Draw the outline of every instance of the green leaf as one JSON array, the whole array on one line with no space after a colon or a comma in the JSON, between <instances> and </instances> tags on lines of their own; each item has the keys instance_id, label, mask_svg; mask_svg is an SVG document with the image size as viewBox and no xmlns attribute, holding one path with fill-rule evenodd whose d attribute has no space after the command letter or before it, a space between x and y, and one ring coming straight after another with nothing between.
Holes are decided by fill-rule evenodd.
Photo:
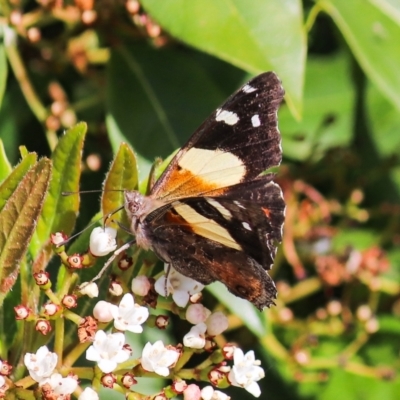
<instances>
[{"instance_id":1,"label":"green leaf","mask_svg":"<svg viewBox=\"0 0 400 400\"><path fill-rule=\"evenodd\" d=\"M250 302L235 296L227 290L225 286L219 282L215 282L207 286L207 290L209 291L234 314L240 318L248 328L251 331L258 337L265 336L266 332L265 322L263 320L263 314L258 311Z\"/></svg>"},{"instance_id":2,"label":"green leaf","mask_svg":"<svg viewBox=\"0 0 400 400\"><path fill-rule=\"evenodd\" d=\"M0 43L0 107L1 109L2 102L6 87L8 71L7 59L4 44Z\"/></svg>"},{"instance_id":3,"label":"green leaf","mask_svg":"<svg viewBox=\"0 0 400 400\"><path fill-rule=\"evenodd\" d=\"M378 8L390 18L392 18L396 23L400 25L400 4L398 0L369 0L369 2L376 6Z\"/></svg>"},{"instance_id":4,"label":"green leaf","mask_svg":"<svg viewBox=\"0 0 400 400\"><path fill-rule=\"evenodd\" d=\"M12 169L11 165L8 159L4 148L3 142L0 138L0 182L1 182L11 173Z\"/></svg>"},{"instance_id":5,"label":"green leaf","mask_svg":"<svg viewBox=\"0 0 400 400\"><path fill-rule=\"evenodd\" d=\"M375 85L369 85L367 91L367 96L366 96L369 120L372 126L372 139L376 148L381 158L396 155L400 155L400 137L398 133L400 132L400 116L399 112L376 87Z\"/></svg>"},{"instance_id":6,"label":"green leaf","mask_svg":"<svg viewBox=\"0 0 400 400\"><path fill-rule=\"evenodd\" d=\"M400 48L399 44L400 32L400 25L369 1L361 0L322 0L317 4L331 16L341 31L355 56L366 74L394 105L400 110L400 76L399 72L400 58Z\"/></svg>"},{"instance_id":7,"label":"green leaf","mask_svg":"<svg viewBox=\"0 0 400 400\"><path fill-rule=\"evenodd\" d=\"M48 194L30 247L31 255L35 258L43 245L49 241L50 234L54 232L61 231L68 235L72 232L78 214L80 201L78 193L67 196L62 195L63 192L75 192L79 190L79 184L81 169L81 156L84 138L86 133L87 127L85 123L80 123L68 130L60 139L56 147L52 156L53 168L53 175Z\"/></svg>"},{"instance_id":8,"label":"green leaf","mask_svg":"<svg viewBox=\"0 0 400 400\"><path fill-rule=\"evenodd\" d=\"M51 162L47 159L42 159L28 171L10 196L0 213L0 304L2 304L5 296L14 284L18 274L19 264L28 247L29 241L33 233L42 208L44 199L49 185L51 173Z\"/></svg>"},{"instance_id":9,"label":"green leaf","mask_svg":"<svg viewBox=\"0 0 400 400\"><path fill-rule=\"evenodd\" d=\"M125 143L121 143L120 147L112 164L104 182L102 198L101 200L103 217L113 212L124 204L124 190L136 190L138 186L138 174L135 155L129 145ZM122 212L112 217L115 220L121 221Z\"/></svg>"},{"instance_id":10,"label":"green leaf","mask_svg":"<svg viewBox=\"0 0 400 400\"><path fill-rule=\"evenodd\" d=\"M306 51L306 38L303 24L302 3L298 0L273 1L257 0L228 0L222 1L208 0L198 1L176 0L163 1L153 0L142 0L141 4L159 24L177 38L199 49L222 59L253 74L257 74L269 70L274 70L282 79L286 92L286 100L289 104L292 112L298 118L301 114L302 93Z\"/></svg>"},{"instance_id":11,"label":"green leaf","mask_svg":"<svg viewBox=\"0 0 400 400\"><path fill-rule=\"evenodd\" d=\"M115 121L113 115L109 114L106 117L107 130L113 150L117 152L121 143L123 142L127 142L128 140L122 133L118 125ZM147 179L149 173L151 169L151 162L146 159L139 154L136 154L138 175L140 181Z\"/></svg>"},{"instance_id":12,"label":"green leaf","mask_svg":"<svg viewBox=\"0 0 400 400\"><path fill-rule=\"evenodd\" d=\"M333 57L319 57L309 58L307 62L306 79L304 98L304 113L301 121L296 121L290 113L286 105L282 105L279 114L279 125L282 135L284 156L296 160L305 160L311 158L315 161L322 157L329 148L340 146L345 146L349 144L352 138L354 97L355 97L353 86L349 74L349 62L343 53Z\"/></svg>"},{"instance_id":13,"label":"green leaf","mask_svg":"<svg viewBox=\"0 0 400 400\"><path fill-rule=\"evenodd\" d=\"M21 161L14 169L12 172L0 186L0 210L2 210L8 200L30 168L36 163L37 159L37 155L35 153L31 153L24 157Z\"/></svg>"},{"instance_id":14,"label":"green leaf","mask_svg":"<svg viewBox=\"0 0 400 400\"><path fill-rule=\"evenodd\" d=\"M156 50L147 45L142 44L126 47L120 46L119 51L114 51L108 64L107 111L108 126L113 128L109 133L117 136L109 138L115 147L123 137L132 145L136 153L150 161L159 156L166 157L187 141L191 134L211 112L235 90L243 82L243 73L236 70L232 73L232 68L221 61L200 56L197 52L189 50L171 49ZM228 72L227 80L230 84L228 91L218 83L217 79L205 66L210 63L222 73Z\"/></svg>"}]
</instances>

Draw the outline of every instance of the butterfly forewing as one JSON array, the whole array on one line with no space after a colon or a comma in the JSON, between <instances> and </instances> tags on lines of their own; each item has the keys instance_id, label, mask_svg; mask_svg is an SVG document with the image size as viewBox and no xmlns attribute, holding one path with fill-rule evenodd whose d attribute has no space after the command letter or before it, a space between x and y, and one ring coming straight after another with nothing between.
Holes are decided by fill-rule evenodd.
<instances>
[{"instance_id":1,"label":"butterfly forewing","mask_svg":"<svg viewBox=\"0 0 400 400\"><path fill-rule=\"evenodd\" d=\"M279 165L282 156L280 135L277 124L277 111L284 94L279 78L272 71L258 76L243 86L236 92L219 108L209 116L177 154L153 188L151 192L152 197L168 201L184 197L193 197L207 194L243 182L253 179L269 168Z\"/></svg>"}]
</instances>

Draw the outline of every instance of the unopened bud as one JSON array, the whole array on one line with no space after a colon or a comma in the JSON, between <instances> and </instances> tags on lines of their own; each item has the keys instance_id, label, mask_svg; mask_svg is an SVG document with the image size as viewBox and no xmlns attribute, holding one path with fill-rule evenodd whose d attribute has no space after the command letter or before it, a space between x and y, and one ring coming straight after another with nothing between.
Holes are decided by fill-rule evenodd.
<instances>
[{"instance_id":1,"label":"unopened bud","mask_svg":"<svg viewBox=\"0 0 400 400\"><path fill-rule=\"evenodd\" d=\"M109 374L104 374L101 379L101 383L104 387L109 388L113 388L113 387L117 380L115 375L111 373L107 373Z\"/></svg>"},{"instance_id":2,"label":"unopened bud","mask_svg":"<svg viewBox=\"0 0 400 400\"><path fill-rule=\"evenodd\" d=\"M128 389L133 385L137 384L137 380L135 378L133 374L128 372L129 373L125 373L122 377L122 385L126 388Z\"/></svg>"},{"instance_id":3,"label":"unopened bud","mask_svg":"<svg viewBox=\"0 0 400 400\"><path fill-rule=\"evenodd\" d=\"M122 295L123 293L123 289L121 285L121 284L116 281L112 281L110 284L109 289L109 293L114 296L118 297Z\"/></svg>"},{"instance_id":4,"label":"unopened bud","mask_svg":"<svg viewBox=\"0 0 400 400\"><path fill-rule=\"evenodd\" d=\"M40 332L41 334L45 336L46 335L50 332L51 332L52 328L50 322L47 320L38 320L36 323L35 327L36 331Z\"/></svg>"},{"instance_id":5,"label":"unopened bud","mask_svg":"<svg viewBox=\"0 0 400 400\"><path fill-rule=\"evenodd\" d=\"M19 306L14 307L14 311L16 315L16 319L19 320L23 320L28 319L29 316L32 316L32 311L31 309L27 307L22 305L17 305Z\"/></svg>"},{"instance_id":6,"label":"unopened bud","mask_svg":"<svg viewBox=\"0 0 400 400\"><path fill-rule=\"evenodd\" d=\"M62 300L62 304L68 309L74 308L77 307L77 296L72 294L70 295L65 295Z\"/></svg>"},{"instance_id":7,"label":"unopened bud","mask_svg":"<svg viewBox=\"0 0 400 400\"><path fill-rule=\"evenodd\" d=\"M79 269L83 268L83 258L80 254L76 253L68 257L67 261L69 265L70 268L75 269Z\"/></svg>"},{"instance_id":8,"label":"unopened bud","mask_svg":"<svg viewBox=\"0 0 400 400\"><path fill-rule=\"evenodd\" d=\"M54 303L48 303L44 305L44 313L50 317L54 316L62 310L61 306Z\"/></svg>"},{"instance_id":9,"label":"unopened bud","mask_svg":"<svg viewBox=\"0 0 400 400\"><path fill-rule=\"evenodd\" d=\"M161 330L166 329L169 323L169 317L165 315L160 315L156 317L155 326Z\"/></svg>"},{"instance_id":10,"label":"unopened bud","mask_svg":"<svg viewBox=\"0 0 400 400\"><path fill-rule=\"evenodd\" d=\"M42 270L42 271L33 274L33 276L37 285L42 287L46 286L46 290L48 288L47 286L51 287L51 283L49 279L49 273L46 272Z\"/></svg>"}]
</instances>

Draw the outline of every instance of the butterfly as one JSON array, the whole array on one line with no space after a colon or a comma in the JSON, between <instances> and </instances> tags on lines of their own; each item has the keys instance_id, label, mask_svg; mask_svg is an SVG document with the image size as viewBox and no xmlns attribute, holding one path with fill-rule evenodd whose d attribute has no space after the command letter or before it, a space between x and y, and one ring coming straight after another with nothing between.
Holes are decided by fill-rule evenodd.
<instances>
[{"instance_id":1,"label":"butterfly","mask_svg":"<svg viewBox=\"0 0 400 400\"><path fill-rule=\"evenodd\" d=\"M184 275L206 285L219 280L235 295L248 300L261 310L272 305L277 293L274 282L267 272L272 267L278 244L282 239L285 205L281 189L274 181L275 175L267 170L280 164L282 158L281 139L277 122L277 112L284 95L280 80L274 72L268 72L257 76L241 87L204 121L188 141L177 153L158 180L154 183L147 196L135 191L124 191L125 207L137 245L145 249L152 249L158 257Z\"/></svg>"}]
</instances>

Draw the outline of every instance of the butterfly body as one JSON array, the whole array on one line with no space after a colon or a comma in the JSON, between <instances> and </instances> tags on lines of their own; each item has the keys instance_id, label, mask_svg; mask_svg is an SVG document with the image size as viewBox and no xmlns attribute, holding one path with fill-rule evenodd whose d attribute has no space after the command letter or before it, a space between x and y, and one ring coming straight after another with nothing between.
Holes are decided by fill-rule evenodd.
<instances>
[{"instance_id":1,"label":"butterfly body","mask_svg":"<svg viewBox=\"0 0 400 400\"><path fill-rule=\"evenodd\" d=\"M281 241L285 205L280 187L274 181L274 174L264 172L270 168L279 165L282 156L280 135L277 126L277 111L284 94L280 81L274 73L268 72L254 78L236 92L203 123L177 154L146 196L134 191L125 191L125 206L137 244L145 249L151 249L165 262L170 264L181 273L204 284L220 280L234 294L250 301L260 309L271 305L276 297L276 288L267 271L272 267L277 245Z\"/></svg>"}]
</instances>

